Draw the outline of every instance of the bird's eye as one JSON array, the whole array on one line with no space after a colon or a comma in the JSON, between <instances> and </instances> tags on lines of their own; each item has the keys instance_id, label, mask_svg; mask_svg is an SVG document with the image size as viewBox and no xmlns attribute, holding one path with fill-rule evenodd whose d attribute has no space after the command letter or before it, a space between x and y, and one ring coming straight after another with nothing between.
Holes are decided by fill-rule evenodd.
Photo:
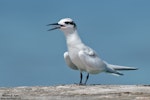
<instances>
[{"instance_id":1,"label":"bird's eye","mask_svg":"<svg viewBox=\"0 0 150 100\"><path fill-rule=\"evenodd\" d=\"M68 25L69 24L74 26L75 28L76 26L76 25L73 21L71 22L63 22Z\"/></svg>"},{"instance_id":2,"label":"bird's eye","mask_svg":"<svg viewBox=\"0 0 150 100\"><path fill-rule=\"evenodd\" d=\"M65 22L65 24L69 24L74 25L74 22Z\"/></svg>"},{"instance_id":3,"label":"bird's eye","mask_svg":"<svg viewBox=\"0 0 150 100\"><path fill-rule=\"evenodd\" d=\"M70 24L70 22L65 22L65 24Z\"/></svg>"}]
</instances>

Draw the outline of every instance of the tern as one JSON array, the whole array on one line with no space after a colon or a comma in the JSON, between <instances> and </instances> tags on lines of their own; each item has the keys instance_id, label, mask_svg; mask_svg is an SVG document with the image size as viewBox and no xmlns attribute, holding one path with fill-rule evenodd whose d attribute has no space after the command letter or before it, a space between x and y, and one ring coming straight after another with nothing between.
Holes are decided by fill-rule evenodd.
<instances>
[{"instance_id":1,"label":"tern","mask_svg":"<svg viewBox=\"0 0 150 100\"><path fill-rule=\"evenodd\" d=\"M46 26L53 26L53 28L48 30L49 31L57 29L59 29L64 32L65 38L66 38L66 42L68 50L64 54L64 58L66 63L70 68L74 70L78 70L80 73L80 80L79 84L81 85L85 85L86 84L89 77L89 74L97 74L103 72L119 75L124 75L118 71L127 70L137 70L137 68L132 67L122 66L110 64L100 58L96 52L91 48L84 44L78 34L77 30L77 26L74 21L70 18L63 18L65 19L61 19L58 23L49 24ZM83 72L87 72L87 74L86 79L84 83L82 81L83 76L82 74Z\"/></svg>"}]
</instances>

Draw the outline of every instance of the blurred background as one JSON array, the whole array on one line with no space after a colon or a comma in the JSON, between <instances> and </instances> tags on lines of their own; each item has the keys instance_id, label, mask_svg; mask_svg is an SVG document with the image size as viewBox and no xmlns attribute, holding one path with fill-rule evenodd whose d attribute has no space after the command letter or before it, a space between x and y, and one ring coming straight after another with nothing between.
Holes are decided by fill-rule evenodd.
<instances>
[{"instance_id":1,"label":"blurred background","mask_svg":"<svg viewBox=\"0 0 150 100\"><path fill-rule=\"evenodd\" d=\"M46 31L51 28L46 26L47 24L57 22L61 19L66 17L70 17L75 21L77 25L78 31L84 43L88 45L96 51L102 59L112 64L124 65L125 66L137 67L140 69L136 71L124 71L124 76L117 77L109 74L104 73L95 75L90 75L88 82L88 84L150 84L150 80L147 78L150 74L150 5L149 7L150 1L148 0L104 0L86 1L77 0L73 1L69 0L36 0L0 0L0 87L30 86L45 86L63 84L73 84L79 82L79 72L71 69L66 65L64 61L63 54L67 49L64 35L61 31L57 30L53 31Z\"/></svg>"}]
</instances>

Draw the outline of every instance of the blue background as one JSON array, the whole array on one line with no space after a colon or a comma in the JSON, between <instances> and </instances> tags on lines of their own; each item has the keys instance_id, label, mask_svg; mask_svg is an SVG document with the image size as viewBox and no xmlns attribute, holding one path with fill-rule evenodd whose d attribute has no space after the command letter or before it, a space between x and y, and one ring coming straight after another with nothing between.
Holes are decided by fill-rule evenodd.
<instances>
[{"instance_id":1,"label":"blue background","mask_svg":"<svg viewBox=\"0 0 150 100\"><path fill-rule=\"evenodd\" d=\"M126 71L122 72L126 75L118 77L104 73L96 75L91 75L89 79L88 84L149 84L150 82L149 78L150 72L150 5L149 7L150 1L148 0L97 0L93 1L81 0L37 0L0 0L0 87L26 86L47 85L69 84L78 83L79 81L79 72L72 70L68 68L64 61L63 57L63 53L67 50L65 40L64 34L58 30L49 32L50 27L45 26L50 23L57 22L62 18L69 17L73 19L77 23L78 31L84 43L88 45L96 51L102 59L112 64L124 65L127 66L137 67L140 69L136 71Z\"/></svg>"}]
</instances>

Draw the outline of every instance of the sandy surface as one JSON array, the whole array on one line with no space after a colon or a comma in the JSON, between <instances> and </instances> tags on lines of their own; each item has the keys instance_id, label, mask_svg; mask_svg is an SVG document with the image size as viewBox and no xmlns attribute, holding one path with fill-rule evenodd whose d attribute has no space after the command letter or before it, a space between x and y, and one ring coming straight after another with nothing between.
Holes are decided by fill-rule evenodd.
<instances>
[{"instance_id":1,"label":"sandy surface","mask_svg":"<svg viewBox=\"0 0 150 100\"><path fill-rule=\"evenodd\" d=\"M26 87L26 86L10 88L0 88L0 100L150 100L150 85L89 85L85 86L73 85L60 85L56 86L44 86Z\"/></svg>"}]
</instances>

